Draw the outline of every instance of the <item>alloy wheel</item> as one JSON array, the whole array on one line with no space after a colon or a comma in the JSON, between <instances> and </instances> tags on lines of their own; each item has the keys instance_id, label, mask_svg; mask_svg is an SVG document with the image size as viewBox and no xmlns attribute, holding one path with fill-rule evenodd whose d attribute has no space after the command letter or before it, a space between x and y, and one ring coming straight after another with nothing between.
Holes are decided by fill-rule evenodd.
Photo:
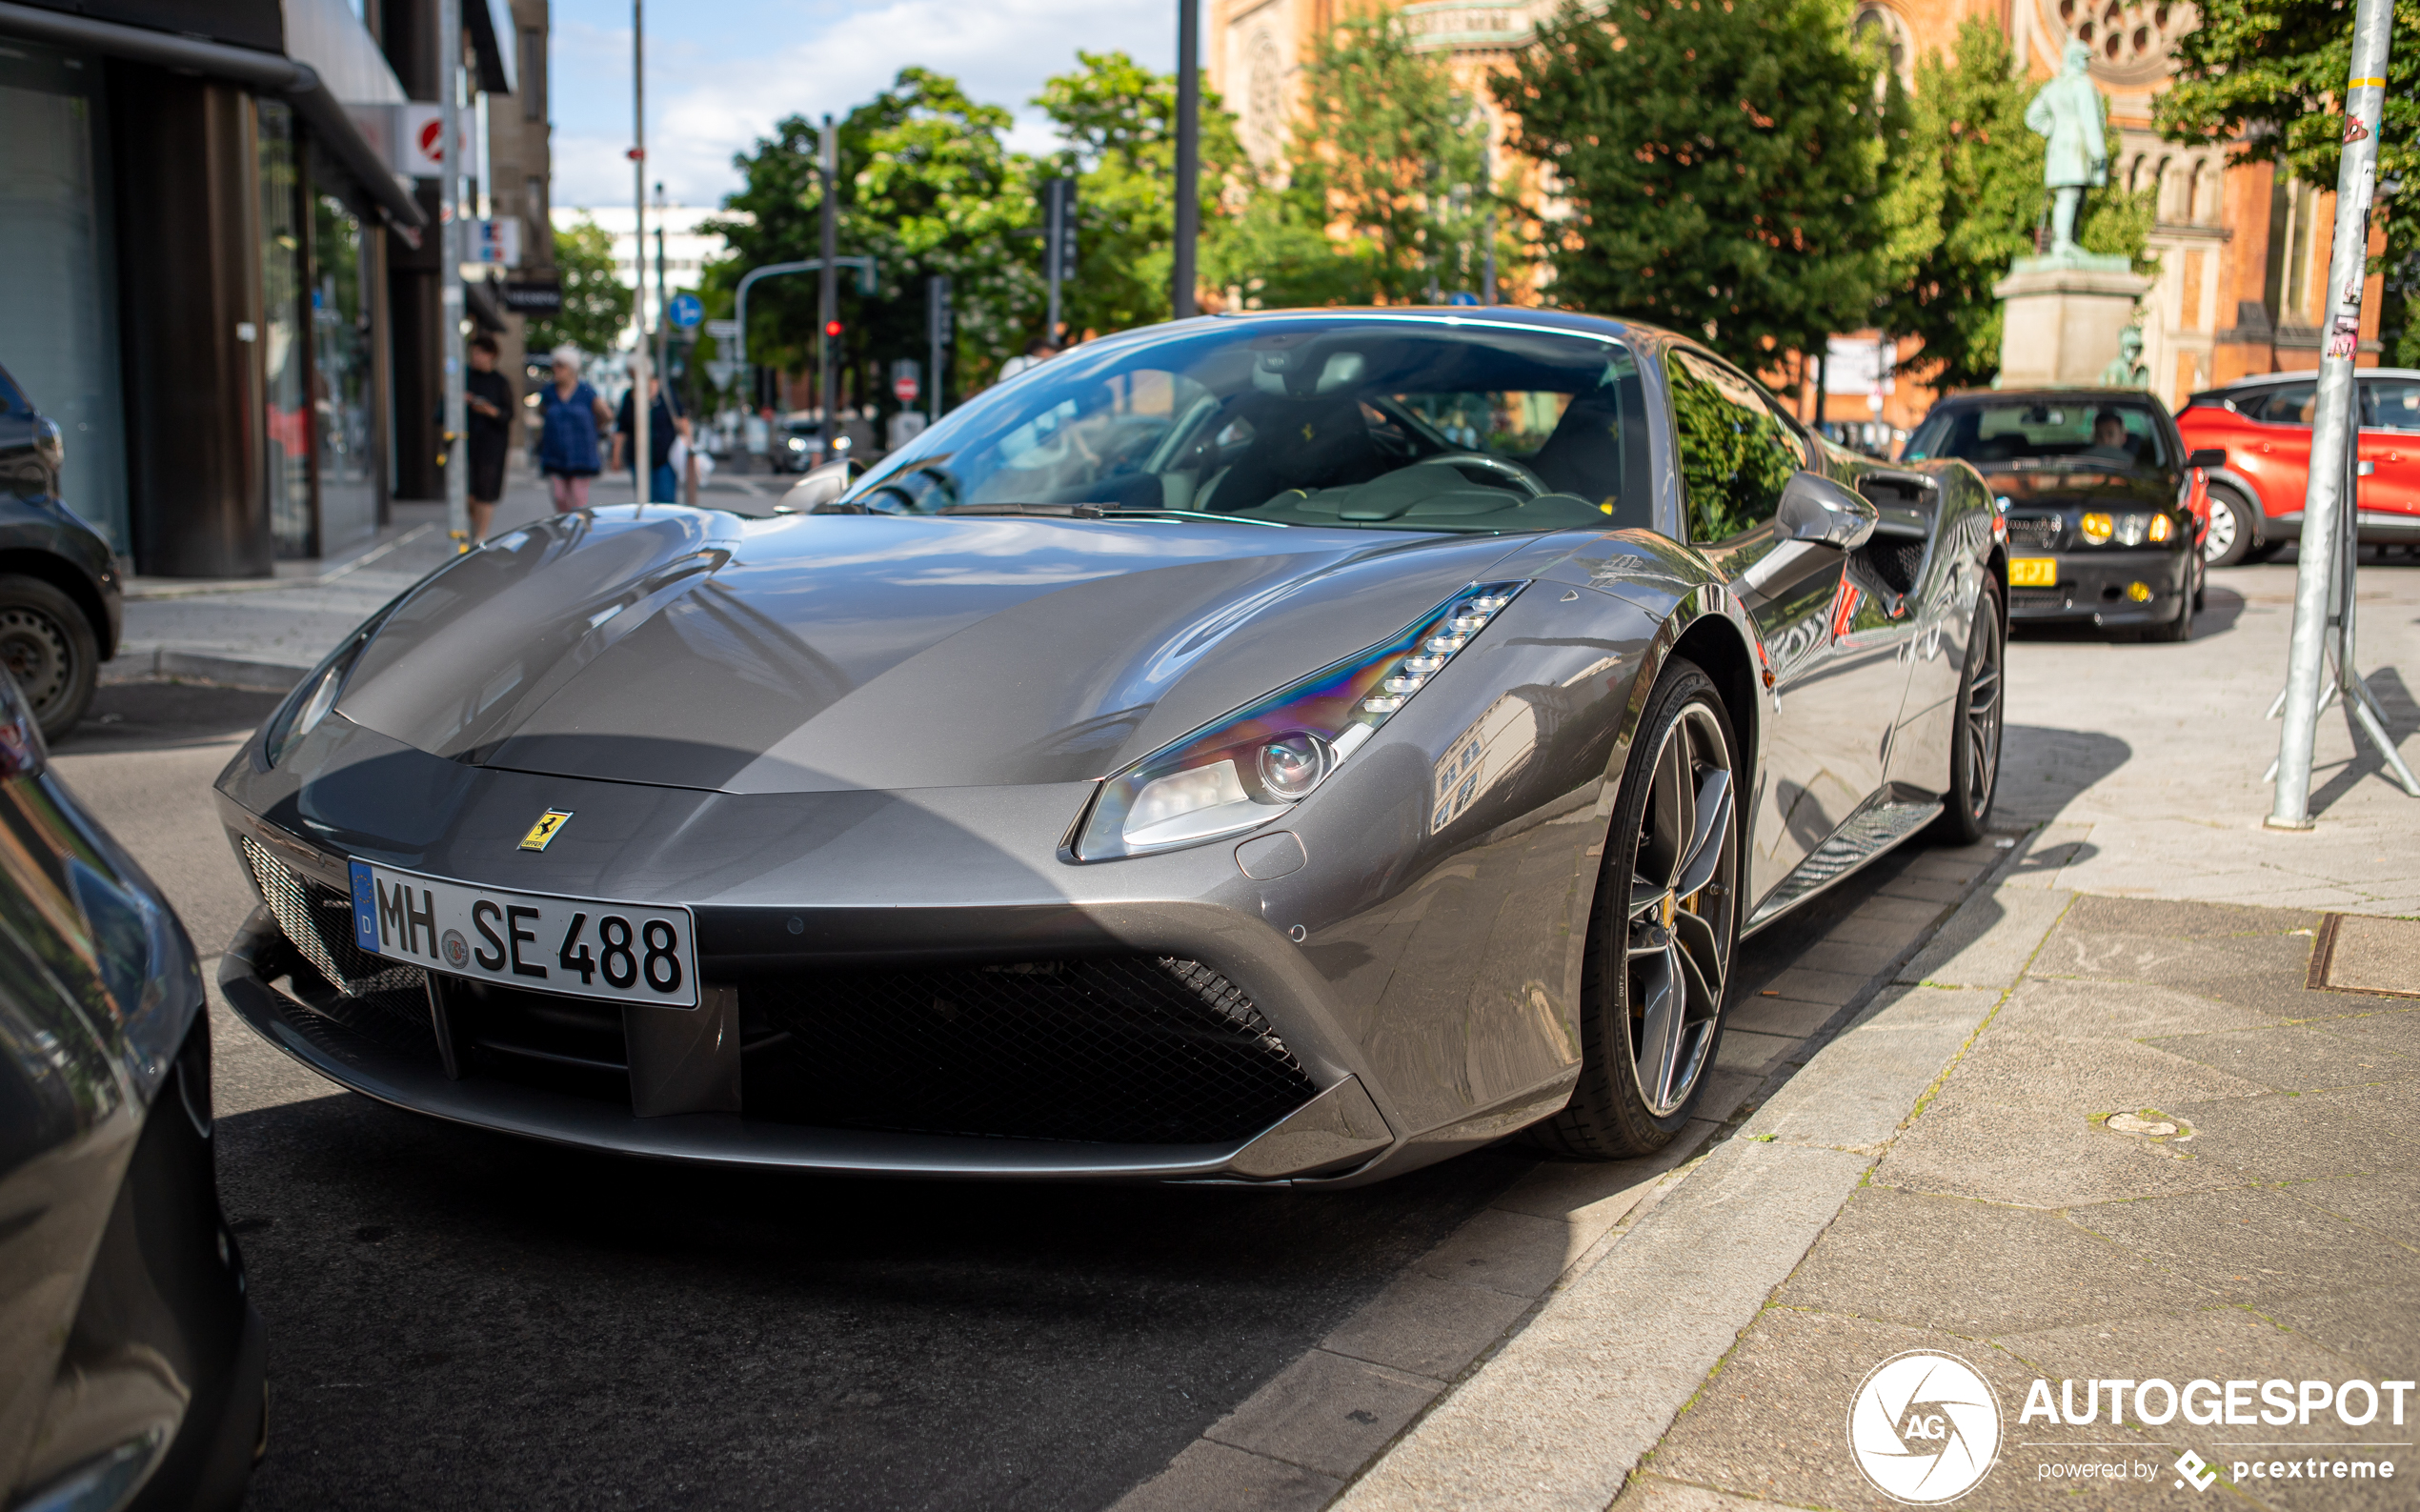
<instances>
[{"instance_id":1,"label":"alloy wheel","mask_svg":"<svg viewBox=\"0 0 2420 1512\"><path fill-rule=\"evenodd\" d=\"M1627 913L1625 954L1633 1067L1642 1099L1656 1118L1667 1117L1687 1101L1707 1062L1724 998L1732 932L1723 910L1734 907L1738 853L1735 788L1725 741L1712 710L1701 703L1689 705L1667 731L1655 761L1636 855Z\"/></svg>"},{"instance_id":2,"label":"alloy wheel","mask_svg":"<svg viewBox=\"0 0 2420 1512\"><path fill-rule=\"evenodd\" d=\"M1967 697L1962 715L1966 724L1966 794L1971 815L1979 821L1990 807L2001 745L2003 645L2001 625L1986 597L1984 613L1978 614L1968 654Z\"/></svg>"},{"instance_id":3,"label":"alloy wheel","mask_svg":"<svg viewBox=\"0 0 2420 1512\"><path fill-rule=\"evenodd\" d=\"M2215 562L2223 558L2235 544L2243 527L2232 503L2220 494L2214 493L2209 495L2209 518L2202 548L2202 554L2205 562Z\"/></svg>"}]
</instances>

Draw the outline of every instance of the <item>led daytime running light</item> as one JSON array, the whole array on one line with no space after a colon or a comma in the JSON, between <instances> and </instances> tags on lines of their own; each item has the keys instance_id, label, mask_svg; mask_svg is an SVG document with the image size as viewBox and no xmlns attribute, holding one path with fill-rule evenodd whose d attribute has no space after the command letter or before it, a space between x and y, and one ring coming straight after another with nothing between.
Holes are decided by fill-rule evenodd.
<instances>
[{"instance_id":1,"label":"led daytime running light","mask_svg":"<svg viewBox=\"0 0 2420 1512\"><path fill-rule=\"evenodd\" d=\"M1506 607L1525 583L1474 584L1420 619L1392 641L1347 658L1180 740L1103 781L1075 848L1078 858L1090 861L1177 848L1248 831L1282 815L1324 781Z\"/></svg>"}]
</instances>

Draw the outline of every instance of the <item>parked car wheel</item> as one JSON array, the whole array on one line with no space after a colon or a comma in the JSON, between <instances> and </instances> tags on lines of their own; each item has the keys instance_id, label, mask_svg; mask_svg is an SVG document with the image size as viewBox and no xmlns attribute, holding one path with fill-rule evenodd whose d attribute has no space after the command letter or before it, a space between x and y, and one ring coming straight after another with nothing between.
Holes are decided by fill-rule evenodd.
<instances>
[{"instance_id":1,"label":"parked car wheel","mask_svg":"<svg viewBox=\"0 0 2420 1512\"><path fill-rule=\"evenodd\" d=\"M2149 642L2179 643L2189 641L2192 637L2194 616L2199 596L2198 584L2191 584L2191 575L2188 570L2188 589L2181 595L2178 614L2168 623L2149 627L2142 633L2143 639Z\"/></svg>"},{"instance_id":2,"label":"parked car wheel","mask_svg":"<svg viewBox=\"0 0 2420 1512\"><path fill-rule=\"evenodd\" d=\"M0 662L16 681L47 741L58 739L78 722L88 708L96 684L99 655L95 634L82 611L66 594L50 583L32 576L0 575Z\"/></svg>"},{"instance_id":3,"label":"parked car wheel","mask_svg":"<svg viewBox=\"0 0 2420 1512\"><path fill-rule=\"evenodd\" d=\"M2209 520L2202 550L2206 564L2215 567L2229 567L2244 561L2254 547L2258 510L2237 491L2225 485L2211 484L2208 491Z\"/></svg>"},{"instance_id":4,"label":"parked car wheel","mask_svg":"<svg viewBox=\"0 0 2420 1512\"><path fill-rule=\"evenodd\" d=\"M2002 749L2005 647L1999 584L1987 577L1978 599L1957 697L1957 721L1952 733L1950 778L1943 814L1933 826L1933 837L1948 845L1970 845L1982 838L1994 799Z\"/></svg>"},{"instance_id":5,"label":"parked car wheel","mask_svg":"<svg viewBox=\"0 0 2420 1512\"><path fill-rule=\"evenodd\" d=\"M1566 1109L1534 1129L1540 1143L1566 1158L1607 1159L1648 1154L1669 1142L1686 1123L1715 1058L1738 919L1740 817L1731 725L1715 685L1696 665L1677 656L1663 673L1629 756L1607 841L1589 933L1582 990L1583 1071Z\"/></svg>"}]
</instances>

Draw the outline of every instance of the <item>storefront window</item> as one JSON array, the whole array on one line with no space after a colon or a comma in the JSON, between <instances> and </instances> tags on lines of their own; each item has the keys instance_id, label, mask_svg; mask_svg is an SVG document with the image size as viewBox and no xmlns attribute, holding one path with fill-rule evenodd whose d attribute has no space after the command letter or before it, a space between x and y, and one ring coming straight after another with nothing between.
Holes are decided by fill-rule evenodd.
<instances>
[{"instance_id":1,"label":"storefront window","mask_svg":"<svg viewBox=\"0 0 2420 1512\"><path fill-rule=\"evenodd\" d=\"M67 450L62 489L68 505L105 534L120 554L130 554L122 403L119 380L114 263L111 231L99 61L12 39L0 48L0 363L13 374L35 408L60 426Z\"/></svg>"},{"instance_id":2,"label":"storefront window","mask_svg":"<svg viewBox=\"0 0 2420 1512\"><path fill-rule=\"evenodd\" d=\"M258 167L261 195L264 392L271 523L278 556L298 557L318 554L312 484L312 418L306 385L310 362L305 325L304 251L299 163L291 109L279 101L258 102Z\"/></svg>"},{"instance_id":3,"label":"storefront window","mask_svg":"<svg viewBox=\"0 0 2420 1512\"><path fill-rule=\"evenodd\" d=\"M376 501L372 416L370 311L361 222L338 197L320 193L313 200L310 303L314 347L313 407L317 451L322 555L331 554L376 533Z\"/></svg>"}]
</instances>

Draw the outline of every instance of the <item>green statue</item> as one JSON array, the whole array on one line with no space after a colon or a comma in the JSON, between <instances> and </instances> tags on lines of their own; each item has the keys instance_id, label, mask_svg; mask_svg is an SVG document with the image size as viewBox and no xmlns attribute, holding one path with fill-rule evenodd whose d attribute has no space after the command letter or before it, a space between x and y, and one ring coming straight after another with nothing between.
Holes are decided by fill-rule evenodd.
<instances>
[{"instance_id":1,"label":"green statue","mask_svg":"<svg viewBox=\"0 0 2420 1512\"><path fill-rule=\"evenodd\" d=\"M2120 355L2106 366L2100 379L2101 386L2110 388L2148 389L2149 385L2149 369L2140 360L2145 340L2139 327L2128 326L2120 334Z\"/></svg>"},{"instance_id":2,"label":"green statue","mask_svg":"<svg viewBox=\"0 0 2420 1512\"><path fill-rule=\"evenodd\" d=\"M2086 187L2104 187L2107 180L2107 147L2104 132L2102 100L2087 75L2091 49L2071 39L2065 51L2063 71L2037 92L2027 109L2026 126L2047 139L2045 180L2053 194L2051 257L2071 256L2081 252L2074 239L2075 221Z\"/></svg>"}]
</instances>

